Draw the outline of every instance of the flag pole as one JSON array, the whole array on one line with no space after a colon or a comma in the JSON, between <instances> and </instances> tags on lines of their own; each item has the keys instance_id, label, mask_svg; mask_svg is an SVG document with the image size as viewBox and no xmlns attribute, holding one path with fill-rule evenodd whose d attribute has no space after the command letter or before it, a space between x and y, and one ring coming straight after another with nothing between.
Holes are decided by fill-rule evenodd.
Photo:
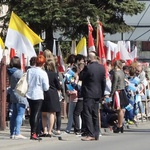
<instances>
[{"instance_id":1,"label":"flag pole","mask_svg":"<svg viewBox=\"0 0 150 150\"><path fill-rule=\"evenodd\" d=\"M90 23L90 18L91 17L87 16L87 21L89 25Z\"/></svg>"},{"instance_id":2,"label":"flag pole","mask_svg":"<svg viewBox=\"0 0 150 150\"><path fill-rule=\"evenodd\" d=\"M90 16L87 16L87 22L89 26L90 23ZM89 49L87 47L87 55L89 53ZM89 36L89 32L88 30L88 34Z\"/></svg>"},{"instance_id":3,"label":"flag pole","mask_svg":"<svg viewBox=\"0 0 150 150\"><path fill-rule=\"evenodd\" d=\"M96 45L97 55L98 53L98 49L99 37L99 31L98 33L99 29L98 31L99 25L99 16L97 16L97 34Z\"/></svg>"}]
</instances>

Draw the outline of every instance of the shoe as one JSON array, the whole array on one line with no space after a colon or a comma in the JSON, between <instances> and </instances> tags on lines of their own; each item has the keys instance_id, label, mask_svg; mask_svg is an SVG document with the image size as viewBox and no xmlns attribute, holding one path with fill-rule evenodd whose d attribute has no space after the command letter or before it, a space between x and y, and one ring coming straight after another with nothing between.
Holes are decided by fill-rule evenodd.
<instances>
[{"instance_id":1,"label":"shoe","mask_svg":"<svg viewBox=\"0 0 150 150\"><path fill-rule=\"evenodd\" d=\"M30 139L33 140L38 140L39 141L43 139L39 137L35 134L37 133L35 133L31 135Z\"/></svg>"},{"instance_id":2,"label":"shoe","mask_svg":"<svg viewBox=\"0 0 150 150\"><path fill-rule=\"evenodd\" d=\"M71 131L65 130L65 131L68 135L70 132Z\"/></svg>"},{"instance_id":3,"label":"shoe","mask_svg":"<svg viewBox=\"0 0 150 150\"><path fill-rule=\"evenodd\" d=\"M81 132L73 132L77 135L81 135Z\"/></svg>"},{"instance_id":4,"label":"shoe","mask_svg":"<svg viewBox=\"0 0 150 150\"><path fill-rule=\"evenodd\" d=\"M123 125L122 127L118 128L120 127L118 127L112 131L115 133L119 133L119 132L123 133L124 131Z\"/></svg>"},{"instance_id":5,"label":"shoe","mask_svg":"<svg viewBox=\"0 0 150 150\"><path fill-rule=\"evenodd\" d=\"M87 137L80 139L83 141L91 141L96 140L95 137L87 136Z\"/></svg>"},{"instance_id":6,"label":"shoe","mask_svg":"<svg viewBox=\"0 0 150 150\"><path fill-rule=\"evenodd\" d=\"M47 134L42 134L40 135L38 136L40 137L47 137Z\"/></svg>"},{"instance_id":7,"label":"shoe","mask_svg":"<svg viewBox=\"0 0 150 150\"><path fill-rule=\"evenodd\" d=\"M54 130L52 131L54 135L61 135L62 134L59 130L59 132Z\"/></svg>"},{"instance_id":8,"label":"shoe","mask_svg":"<svg viewBox=\"0 0 150 150\"><path fill-rule=\"evenodd\" d=\"M99 140L99 136L94 138L96 139L94 140Z\"/></svg>"},{"instance_id":9,"label":"shoe","mask_svg":"<svg viewBox=\"0 0 150 150\"><path fill-rule=\"evenodd\" d=\"M84 137L87 136L88 136L86 132L84 132L80 135Z\"/></svg>"},{"instance_id":10,"label":"shoe","mask_svg":"<svg viewBox=\"0 0 150 150\"><path fill-rule=\"evenodd\" d=\"M134 125L134 122L130 120L129 119L127 123L131 125Z\"/></svg>"},{"instance_id":11,"label":"shoe","mask_svg":"<svg viewBox=\"0 0 150 150\"><path fill-rule=\"evenodd\" d=\"M20 134L19 135L15 135L14 138L15 139L26 139L28 138Z\"/></svg>"},{"instance_id":12,"label":"shoe","mask_svg":"<svg viewBox=\"0 0 150 150\"><path fill-rule=\"evenodd\" d=\"M15 139L15 135L10 135L10 139Z\"/></svg>"},{"instance_id":13,"label":"shoe","mask_svg":"<svg viewBox=\"0 0 150 150\"><path fill-rule=\"evenodd\" d=\"M125 132L124 131L123 125L120 129L121 133Z\"/></svg>"},{"instance_id":14,"label":"shoe","mask_svg":"<svg viewBox=\"0 0 150 150\"><path fill-rule=\"evenodd\" d=\"M47 134L46 137L50 137L51 138L52 137L51 134Z\"/></svg>"}]
</instances>

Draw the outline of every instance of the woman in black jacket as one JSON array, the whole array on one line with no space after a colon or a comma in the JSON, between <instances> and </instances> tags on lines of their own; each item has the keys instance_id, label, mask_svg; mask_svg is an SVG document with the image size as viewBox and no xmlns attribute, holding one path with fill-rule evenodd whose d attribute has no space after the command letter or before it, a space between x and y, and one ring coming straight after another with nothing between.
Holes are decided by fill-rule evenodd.
<instances>
[{"instance_id":1,"label":"woman in black jacket","mask_svg":"<svg viewBox=\"0 0 150 150\"><path fill-rule=\"evenodd\" d=\"M49 81L49 86L50 86L49 90L45 92L44 97L44 99L42 107L42 120L43 130L43 135L40 136L42 136L51 137L52 131L54 125L55 119L55 114L56 112L60 112L61 109L60 106L58 91L62 90L61 89L60 81L59 80L58 75L55 71L55 62L53 60L49 59L46 61L45 68L45 69L48 75ZM47 116L49 117L49 121L48 123ZM49 128L48 129L47 124L49 124Z\"/></svg>"}]
</instances>

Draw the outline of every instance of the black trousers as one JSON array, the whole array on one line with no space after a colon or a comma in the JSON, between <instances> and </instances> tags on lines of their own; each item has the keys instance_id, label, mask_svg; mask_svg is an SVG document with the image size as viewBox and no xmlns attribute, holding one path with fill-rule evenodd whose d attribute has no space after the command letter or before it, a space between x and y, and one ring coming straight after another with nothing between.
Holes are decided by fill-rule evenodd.
<instances>
[{"instance_id":1,"label":"black trousers","mask_svg":"<svg viewBox=\"0 0 150 150\"><path fill-rule=\"evenodd\" d=\"M99 113L98 115L99 111L99 99L85 98L84 97L83 104L83 111L84 119L86 126L86 128L88 136L95 137L97 140L99 137L99 130L100 132L99 125Z\"/></svg>"},{"instance_id":2,"label":"black trousers","mask_svg":"<svg viewBox=\"0 0 150 150\"><path fill-rule=\"evenodd\" d=\"M59 112L56 112L56 119L54 124L54 128L55 130L61 130L61 110ZM60 102L60 105L61 105L61 102ZM60 106L60 109L61 109L61 106Z\"/></svg>"},{"instance_id":3,"label":"black trousers","mask_svg":"<svg viewBox=\"0 0 150 150\"><path fill-rule=\"evenodd\" d=\"M30 108L30 120L31 134L36 133L37 133L38 128L39 124L40 114L41 109L43 100L34 100L28 99L29 104Z\"/></svg>"},{"instance_id":4,"label":"black trousers","mask_svg":"<svg viewBox=\"0 0 150 150\"><path fill-rule=\"evenodd\" d=\"M80 132L80 128L79 117L80 115L82 120L81 132L86 132L86 128L84 119L83 114L83 100L78 100L73 114L74 124L74 132Z\"/></svg>"}]
</instances>

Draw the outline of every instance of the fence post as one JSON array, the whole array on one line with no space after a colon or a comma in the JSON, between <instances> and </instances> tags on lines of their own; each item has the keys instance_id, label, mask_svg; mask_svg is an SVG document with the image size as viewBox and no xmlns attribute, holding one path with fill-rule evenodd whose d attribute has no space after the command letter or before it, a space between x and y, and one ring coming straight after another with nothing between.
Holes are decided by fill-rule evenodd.
<instances>
[{"instance_id":1,"label":"fence post","mask_svg":"<svg viewBox=\"0 0 150 150\"><path fill-rule=\"evenodd\" d=\"M1 130L5 130L6 126L6 56L3 56L1 63L1 68L0 77L0 81L1 85L0 86L0 93L1 91L0 96L1 103L0 108L0 128Z\"/></svg>"}]
</instances>

